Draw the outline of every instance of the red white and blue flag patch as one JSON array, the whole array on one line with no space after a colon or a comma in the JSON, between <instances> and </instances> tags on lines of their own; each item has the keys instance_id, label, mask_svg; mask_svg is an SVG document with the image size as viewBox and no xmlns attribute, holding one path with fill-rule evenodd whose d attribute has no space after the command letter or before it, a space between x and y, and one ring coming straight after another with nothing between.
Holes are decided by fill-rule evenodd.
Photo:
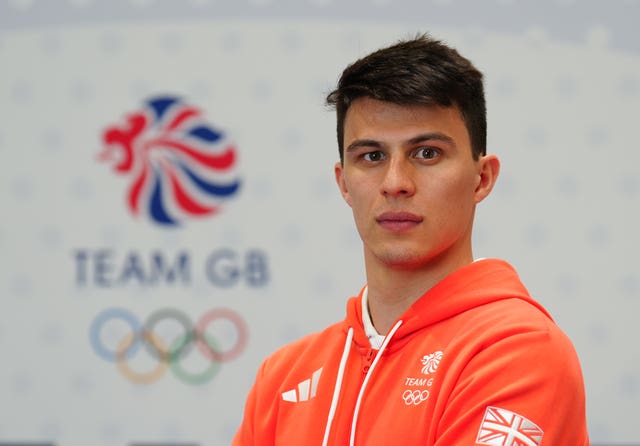
<instances>
[{"instance_id":1,"label":"red white and blue flag patch","mask_svg":"<svg viewBox=\"0 0 640 446\"><path fill-rule=\"evenodd\" d=\"M495 407L489 406L487 408L476 439L476 444L491 446L540 446L543 436L543 430L531 421L511 411Z\"/></svg>"}]
</instances>

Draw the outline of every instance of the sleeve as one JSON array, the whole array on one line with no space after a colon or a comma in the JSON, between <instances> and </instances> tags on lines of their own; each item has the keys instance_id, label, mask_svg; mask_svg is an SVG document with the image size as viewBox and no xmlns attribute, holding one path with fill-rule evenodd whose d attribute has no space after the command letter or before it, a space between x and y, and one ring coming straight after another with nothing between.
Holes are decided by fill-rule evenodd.
<instances>
[{"instance_id":1,"label":"sleeve","mask_svg":"<svg viewBox=\"0 0 640 446\"><path fill-rule=\"evenodd\" d=\"M520 333L497 340L470 357L452 387L440 420L435 446L466 445L589 446L586 422L584 385L582 374L577 356L572 343L554 324L550 331L536 331Z\"/></svg>"}]
</instances>

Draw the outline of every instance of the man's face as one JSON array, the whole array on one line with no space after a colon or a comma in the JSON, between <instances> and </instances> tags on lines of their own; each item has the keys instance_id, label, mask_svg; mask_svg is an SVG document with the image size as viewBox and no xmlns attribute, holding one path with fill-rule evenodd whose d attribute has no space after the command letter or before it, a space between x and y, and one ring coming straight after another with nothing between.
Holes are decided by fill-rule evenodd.
<instances>
[{"instance_id":1,"label":"man's face","mask_svg":"<svg viewBox=\"0 0 640 446\"><path fill-rule=\"evenodd\" d=\"M366 262L378 262L388 267L406 269L426 267L433 262L440 261L462 265L471 261L471 236L475 205L488 194L498 174L499 164L495 157L488 156L473 160L468 132L457 107L421 106L404 106L364 97L355 100L347 111L344 128L344 162L335 166L336 179L344 198L352 209L357 227L364 244Z\"/></svg>"}]
</instances>

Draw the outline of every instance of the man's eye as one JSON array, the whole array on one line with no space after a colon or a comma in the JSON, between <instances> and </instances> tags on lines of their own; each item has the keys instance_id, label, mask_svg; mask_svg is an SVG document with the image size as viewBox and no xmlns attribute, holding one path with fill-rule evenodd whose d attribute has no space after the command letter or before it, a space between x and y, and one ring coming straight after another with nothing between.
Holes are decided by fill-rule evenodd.
<instances>
[{"instance_id":1,"label":"man's eye","mask_svg":"<svg viewBox=\"0 0 640 446\"><path fill-rule=\"evenodd\" d=\"M428 147L424 147L419 149L416 151L416 156L417 158L426 159L433 159L439 156L440 152L436 149Z\"/></svg>"},{"instance_id":2,"label":"man's eye","mask_svg":"<svg viewBox=\"0 0 640 446\"><path fill-rule=\"evenodd\" d=\"M380 151L373 151L364 154L363 157L366 161L370 161L374 162L382 160L384 156L382 152Z\"/></svg>"}]
</instances>

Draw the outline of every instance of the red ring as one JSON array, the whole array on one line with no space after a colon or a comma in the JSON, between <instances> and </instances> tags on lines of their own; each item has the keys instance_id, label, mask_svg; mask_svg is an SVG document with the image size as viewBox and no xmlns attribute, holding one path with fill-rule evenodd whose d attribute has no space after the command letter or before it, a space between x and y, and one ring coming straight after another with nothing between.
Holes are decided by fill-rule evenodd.
<instances>
[{"instance_id":1,"label":"red ring","mask_svg":"<svg viewBox=\"0 0 640 446\"><path fill-rule=\"evenodd\" d=\"M203 355L212 360L220 362L226 362L234 359L242 353L248 341L248 328L246 322L236 313L229 309L220 308L222 309L214 309L206 313L201 317L196 326L196 343ZM235 325L238 336L236 344L230 349L226 351L217 351L211 346L207 344L204 334L208 325L215 320L220 318L224 318L230 321Z\"/></svg>"}]
</instances>

